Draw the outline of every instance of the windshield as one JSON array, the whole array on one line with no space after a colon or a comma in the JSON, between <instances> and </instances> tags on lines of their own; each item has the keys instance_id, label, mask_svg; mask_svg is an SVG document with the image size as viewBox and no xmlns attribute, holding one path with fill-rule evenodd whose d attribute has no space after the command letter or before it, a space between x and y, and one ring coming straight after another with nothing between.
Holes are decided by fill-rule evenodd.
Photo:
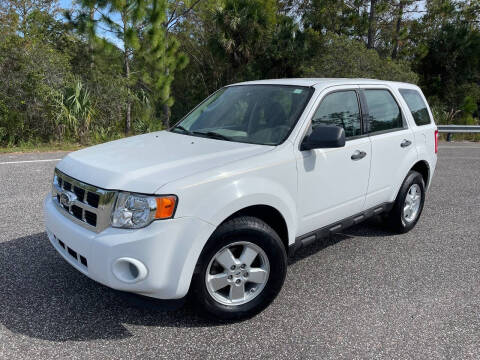
<instances>
[{"instance_id":1,"label":"windshield","mask_svg":"<svg viewBox=\"0 0 480 360\"><path fill-rule=\"evenodd\" d=\"M170 131L196 136L203 136L223 140L268 145L277 145L281 143L287 138L301 115L313 92L312 88L297 86L273 85L238 85L223 88L212 95L203 102L174 127Z\"/></svg>"}]
</instances>

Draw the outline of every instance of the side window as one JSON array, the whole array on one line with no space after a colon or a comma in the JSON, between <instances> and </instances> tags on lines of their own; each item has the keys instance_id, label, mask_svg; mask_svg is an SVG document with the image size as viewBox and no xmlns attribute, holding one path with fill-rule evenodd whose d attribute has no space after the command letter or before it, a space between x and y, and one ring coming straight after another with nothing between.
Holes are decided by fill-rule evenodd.
<instances>
[{"instance_id":1,"label":"side window","mask_svg":"<svg viewBox=\"0 0 480 360\"><path fill-rule=\"evenodd\" d=\"M402 96L407 104L417 126L430 124L431 120L426 105L418 91L409 89L400 89L399 91Z\"/></svg>"},{"instance_id":2,"label":"side window","mask_svg":"<svg viewBox=\"0 0 480 360\"><path fill-rule=\"evenodd\" d=\"M346 137L361 135L361 127L360 112L356 92L354 91L342 91L329 94L324 98L314 114L312 121L312 129L319 125L336 125L344 128Z\"/></svg>"},{"instance_id":3,"label":"side window","mask_svg":"<svg viewBox=\"0 0 480 360\"><path fill-rule=\"evenodd\" d=\"M388 130L399 128L403 128L403 121L401 112L399 107L392 95L388 90L364 90L364 92L368 109L369 133Z\"/></svg>"}]
</instances>

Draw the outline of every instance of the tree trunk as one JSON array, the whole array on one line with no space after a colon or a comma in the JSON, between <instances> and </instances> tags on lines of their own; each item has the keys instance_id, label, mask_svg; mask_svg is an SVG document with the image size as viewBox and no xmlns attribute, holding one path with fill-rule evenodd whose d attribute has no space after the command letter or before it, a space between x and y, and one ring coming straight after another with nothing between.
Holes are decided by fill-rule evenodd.
<instances>
[{"instance_id":1,"label":"tree trunk","mask_svg":"<svg viewBox=\"0 0 480 360\"><path fill-rule=\"evenodd\" d=\"M164 117L163 122L164 128L168 129L170 126L170 109L167 103L166 102L162 105L163 119ZM166 59L166 55L168 44L169 31L168 30L168 25L166 25L164 30L165 32L165 43L164 62ZM164 69L167 80L169 75L169 70L168 66L164 63ZM168 101L168 99L164 99L164 101ZM167 17L168 19L168 15L167 13Z\"/></svg>"},{"instance_id":2,"label":"tree trunk","mask_svg":"<svg viewBox=\"0 0 480 360\"><path fill-rule=\"evenodd\" d=\"M126 112L125 133L125 135L129 135L131 131L131 106L130 91L130 87L128 83L130 76L130 70L129 66L128 53L126 49L124 53L125 72L125 76L127 80L127 93Z\"/></svg>"},{"instance_id":3,"label":"tree trunk","mask_svg":"<svg viewBox=\"0 0 480 360\"><path fill-rule=\"evenodd\" d=\"M90 68L92 71L95 65L94 62L94 43L93 45L94 40L95 39L91 38L89 40L89 45L90 63ZM90 10L89 16L92 23L95 21L94 16L95 12L95 8L93 6Z\"/></svg>"},{"instance_id":4,"label":"tree trunk","mask_svg":"<svg viewBox=\"0 0 480 360\"><path fill-rule=\"evenodd\" d=\"M130 78L129 55L129 49L127 45L126 32L128 27L126 10L122 15L124 40L124 68L127 87L126 111L125 126L125 135L129 135L131 131L131 109L130 86Z\"/></svg>"},{"instance_id":5,"label":"tree trunk","mask_svg":"<svg viewBox=\"0 0 480 360\"><path fill-rule=\"evenodd\" d=\"M168 129L170 126L170 110L169 106L165 103L164 105L163 103L162 109L164 120L164 127Z\"/></svg>"},{"instance_id":6,"label":"tree trunk","mask_svg":"<svg viewBox=\"0 0 480 360\"><path fill-rule=\"evenodd\" d=\"M396 58L398 54L399 44L399 39L401 28L401 24L403 16L404 8L405 4L403 0L400 0L399 4L398 15L394 36L394 41L392 53L392 59Z\"/></svg>"},{"instance_id":7,"label":"tree trunk","mask_svg":"<svg viewBox=\"0 0 480 360\"><path fill-rule=\"evenodd\" d=\"M369 24L368 29L367 48L371 49L374 48L374 39L376 28L376 16L375 9L377 0L371 0L370 3Z\"/></svg>"}]
</instances>

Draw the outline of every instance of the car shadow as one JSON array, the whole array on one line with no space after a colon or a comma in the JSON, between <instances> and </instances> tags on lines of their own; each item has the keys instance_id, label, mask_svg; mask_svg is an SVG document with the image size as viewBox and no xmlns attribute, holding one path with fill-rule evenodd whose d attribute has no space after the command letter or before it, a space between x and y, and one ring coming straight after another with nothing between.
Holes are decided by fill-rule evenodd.
<instances>
[{"instance_id":1,"label":"car shadow","mask_svg":"<svg viewBox=\"0 0 480 360\"><path fill-rule=\"evenodd\" d=\"M74 269L53 249L45 233L40 233L0 243L0 323L11 331L31 337L54 341L67 341L71 340L82 341L96 339L119 339L132 336L125 324L158 327L197 327L221 325L223 323L199 317L191 305L183 306L184 300L169 301L152 299L111 289L95 282Z\"/></svg>"},{"instance_id":2,"label":"car shadow","mask_svg":"<svg viewBox=\"0 0 480 360\"><path fill-rule=\"evenodd\" d=\"M305 247L303 247L296 251L294 256L289 258L288 264L291 265L301 260L321 251L330 246L332 246L344 240L359 236L364 237L385 237L394 235L391 231L387 229L382 221L379 217L373 217L360 224L353 226L342 231L343 232L336 233L328 237L318 239L312 243Z\"/></svg>"},{"instance_id":3,"label":"car shadow","mask_svg":"<svg viewBox=\"0 0 480 360\"><path fill-rule=\"evenodd\" d=\"M0 323L11 331L35 338L52 341L83 341L101 339L120 339L133 336L127 325L136 325L156 327L195 327L218 326L226 323L207 319L198 315L192 303L184 299L170 301L153 299L114 290L93 281L70 266L50 245L46 233L43 232L0 243ZM386 236L380 228L362 225L318 241L300 250L289 260L289 264L299 261L343 240L359 234L379 234L374 236Z\"/></svg>"}]
</instances>

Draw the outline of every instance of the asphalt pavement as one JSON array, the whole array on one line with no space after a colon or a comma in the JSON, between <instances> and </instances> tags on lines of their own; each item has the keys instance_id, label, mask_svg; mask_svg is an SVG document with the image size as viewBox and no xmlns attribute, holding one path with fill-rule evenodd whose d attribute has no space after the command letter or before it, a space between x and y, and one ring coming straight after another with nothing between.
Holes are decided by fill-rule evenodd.
<instances>
[{"instance_id":1,"label":"asphalt pavement","mask_svg":"<svg viewBox=\"0 0 480 360\"><path fill-rule=\"evenodd\" d=\"M284 288L273 304L257 317L239 323L218 323L198 317L189 303L155 301L111 290L88 279L65 262L51 246L44 231L42 200L49 191L55 163L66 153L0 154L0 359L206 359L210 358L233 359L479 359L480 347L480 144L453 143L441 145L437 170L427 198L423 216L413 231L403 235L394 235L375 222L360 225L303 249L291 260Z\"/></svg>"}]
</instances>

